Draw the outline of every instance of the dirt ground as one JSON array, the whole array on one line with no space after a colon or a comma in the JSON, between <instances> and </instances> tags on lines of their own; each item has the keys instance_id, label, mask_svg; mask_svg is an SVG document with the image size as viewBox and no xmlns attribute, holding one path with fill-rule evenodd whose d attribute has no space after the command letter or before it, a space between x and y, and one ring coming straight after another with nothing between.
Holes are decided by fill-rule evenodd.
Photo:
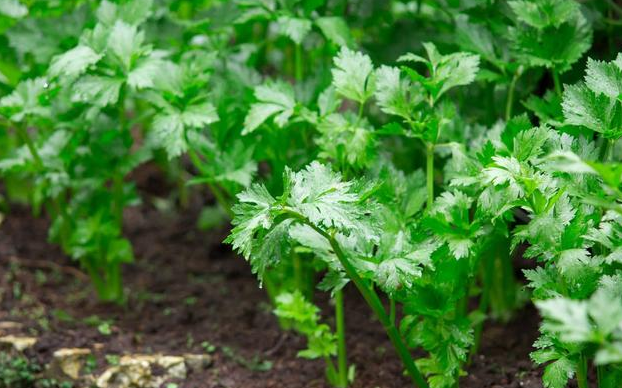
<instances>
[{"instance_id":1,"label":"dirt ground","mask_svg":"<svg viewBox=\"0 0 622 388\"><path fill-rule=\"evenodd\" d=\"M125 216L126 234L133 242L137 261L124 269L124 281L129 297L126 307L99 303L91 290L87 277L54 245L47 243L47 220L32 217L26 209L15 208L0 225L0 321L16 321L23 324L21 331L39 337L38 344L26 354L42 363L48 362L54 350L65 347L85 347L93 350L97 360L96 368L103 369L107 363L105 355L131 353L162 353L171 355L212 351L213 365L204 372L190 374L186 380L177 384L181 388L208 388L325 387L323 362L298 359L295 352L304 347L304 339L292 333L282 332L270 310L265 292L259 288L246 262L221 243L226 231L203 232L196 228L196 208L174 216L143 206L127 210ZM508 325L490 323L485 326L480 354L476 356L460 384L461 388L510 387L541 388L540 373L532 364L528 355L537 333L538 314L529 306ZM403 376L400 364L379 324L353 288L346 289L346 316L349 361L356 364L355 388L388 388L409 387L409 380ZM101 323L110 329L109 335L101 332Z\"/></svg>"}]
</instances>

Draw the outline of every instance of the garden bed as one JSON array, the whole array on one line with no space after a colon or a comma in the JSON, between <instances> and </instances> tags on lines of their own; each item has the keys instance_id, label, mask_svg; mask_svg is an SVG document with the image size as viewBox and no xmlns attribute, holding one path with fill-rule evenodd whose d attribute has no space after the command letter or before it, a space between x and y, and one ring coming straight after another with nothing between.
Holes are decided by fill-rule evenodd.
<instances>
[{"instance_id":1,"label":"garden bed","mask_svg":"<svg viewBox=\"0 0 622 388\"><path fill-rule=\"evenodd\" d=\"M252 387L326 387L323 362L296 358L296 352L304 347L304 339L293 333L283 333L271 311L265 292L259 288L246 262L221 243L227 230L207 232L197 231L195 217L199 209L190 209L174 216L145 207L126 210L124 229L135 247L137 262L125 268L125 285L129 299L125 307L98 302L85 275L55 246L46 242L48 221L31 217L27 210L15 208L0 226L0 321L19 322L22 326L3 333L37 337L36 345L24 353L42 365L50 362L53 352L61 348L89 348L95 356L94 374L102 373L118 355L139 353L174 355L210 353L212 360L211 366L203 371L188 374L185 380L170 380L181 388ZM467 369L469 374L460 381L463 388L505 387L541 388L540 372L533 366L528 355L537 336L537 314L532 307L521 310L509 325L489 323L485 326L481 350ZM346 317L349 360L358 366L353 387L368 388L381 387L386 388L409 387L409 382L381 327L354 289L346 290ZM327 300L321 300L319 305L328 311Z\"/></svg>"}]
</instances>

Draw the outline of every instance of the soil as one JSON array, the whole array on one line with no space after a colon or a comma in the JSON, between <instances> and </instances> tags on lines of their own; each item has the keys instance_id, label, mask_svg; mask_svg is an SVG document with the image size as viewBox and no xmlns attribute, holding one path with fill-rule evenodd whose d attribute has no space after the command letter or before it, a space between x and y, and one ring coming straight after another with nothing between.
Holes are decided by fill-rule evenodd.
<instances>
[{"instance_id":1,"label":"soil","mask_svg":"<svg viewBox=\"0 0 622 388\"><path fill-rule=\"evenodd\" d=\"M129 299L125 307L98 302L85 275L55 246L47 242L47 220L32 217L26 209L14 209L0 225L0 321L17 321L24 325L22 331L39 337L38 344L27 354L41 363L49 361L54 350L63 347L86 347L94 350L100 370L106 366L105 354L144 353L161 353L169 355L205 352L206 342L215 346L213 366L202 373L192 374L178 384L180 388L210 388L325 387L323 362L300 359L295 355L304 345L304 339L292 333L284 333L271 313L265 292L259 288L246 262L221 243L227 231L199 231L196 227L197 205L174 216L145 205L127 210L125 216L125 233L135 248L136 262L124 268L124 281ZM537 335L537 313L530 306L508 324L490 322L485 325L480 354L476 356L460 384L462 388L509 387L542 388L539 370L528 360L532 344ZM411 386L381 327L353 288L346 289L346 317L349 360L356 365L355 388L394 388ZM111 322L111 334L101 334L96 325L105 321ZM265 360L272 363L271 369L265 370Z\"/></svg>"}]
</instances>

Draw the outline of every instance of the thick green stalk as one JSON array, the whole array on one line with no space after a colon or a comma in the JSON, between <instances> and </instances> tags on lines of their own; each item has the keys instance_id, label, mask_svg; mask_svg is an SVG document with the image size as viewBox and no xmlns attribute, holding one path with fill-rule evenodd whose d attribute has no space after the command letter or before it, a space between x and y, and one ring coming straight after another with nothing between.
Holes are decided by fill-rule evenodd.
<instances>
[{"instance_id":1,"label":"thick green stalk","mask_svg":"<svg viewBox=\"0 0 622 388\"><path fill-rule=\"evenodd\" d=\"M345 318L344 309L343 290L335 291L335 296L334 300L335 304L335 312L338 352L338 386L341 388L347 387L348 383L348 371L346 347L346 343L345 338L346 334L345 329Z\"/></svg>"},{"instance_id":2,"label":"thick green stalk","mask_svg":"<svg viewBox=\"0 0 622 388\"><path fill-rule=\"evenodd\" d=\"M64 247L69 238L70 231L68 229L68 223L70 220L67 216L65 208L58 198L54 197L51 202L52 208L48 210L53 218L58 217L62 217L62 224L60 234L61 234L60 238L61 240L60 245ZM35 163L36 169L39 171L43 171L45 167L43 163L42 159L25 127L20 124L16 124L15 127L18 135L26 145Z\"/></svg>"},{"instance_id":3,"label":"thick green stalk","mask_svg":"<svg viewBox=\"0 0 622 388\"><path fill-rule=\"evenodd\" d=\"M392 323L384 308L380 299L373 289L359 276L355 268L349 261L335 238L316 226L299 213L289 210L284 211L309 226L322 236L327 239L331 246L340 263L343 267L348 277L355 285L382 325L402 362L414 385L419 388L428 388L428 385L417 367L398 330Z\"/></svg>"},{"instance_id":4,"label":"thick green stalk","mask_svg":"<svg viewBox=\"0 0 622 388\"><path fill-rule=\"evenodd\" d=\"M391 297L389 297L390 307L390 312L389 314L392 325L396 326L396 304L395 300Z\"/></svg>"},{"instance_id":5,"label":"thick green stalk","mask_svg":"<svg viewBox=\"0 0 622 388\"><path fill-rule=\"evenodd\" d=\"M609 162L612 156L615 144L615 139L603 139L603 142L601 150L600 158L602 162Z\"/></svg>"},{"instance_id":6,"label":"thick green stalk","mask_svg":"<svg viewBox=\"0 0 622 388\"><path fill-rule=\"evenodd\" d=\"M295 55L294 53L295 59L294 57L295 63L295 79L300 82L303 78L303 67L302 56L303 56L301 44L296 43L298 44L295 44Z\"/></svg>"},{"instance_id":7,"label":"thick green stalk","mask_svg":"<svg viewBox=\"0 0 622 388\"><path fill-rule=\"evenodd\" d=\"M116 221L120 226L123 222L123 208L124 210L123 201L123 178L119 174L115 174L113 178L113 184L112 188L113 192L113 215Z\"/></svg>"},{"instance_id":8,"label":"thick green stalk","mask_svg":"<svg viewBox=\"0 0 622 388\"><path fill-rule=\"evenodd\" d=\"M511 119L513 106L514 97L516 85L519 78L521 74L520 67L515 73L509 85L508 90L506 105L505 116L505 120L508 121Z\"/></svg>"},{"instance_id":9,"label":"thick green stalk","mask_svg":"<svg viewBox=\"0 0 622 388\"><path fill-rule=\"evenodd\" d=\"M427 208L430 209L433 203L434 199L434 150L435 146L431 143L426 143L426 175L427 197Z\"/></svg>"},{"instance_id":10,"label":"thick green stalk","mask_svg":"<svg viewBox=\"0 0 622 388\"><path fill-rule=\"evenodd\" d=\"M26 145L29 151L35 162L35 164L38 170L42 170L44 166L41 158L31 138L27 131L23 126L18 124L16 128L18 135Z\"/></svg>"},{"instance_id":11,"label":"thick green stalk","mask_svg":"<svg viewBox=\"0 0 622 388\"><path fill-rule=\"evenodd\" d=\"M589 388L587 374L587 358L583 355L581 355L577 369L576 376L577 384L579 388Z\"/></svg>"},{"instance_id":12,"label":"thick green stalk","mask_svg":"<svg viewBox=\"0 0 622 388\"><path fill-rule=\"evenodd\" d=\"M495 254L489 254L484 256L485 265L483 266L482 281L482 292L479 303L478 310L481 314L487 314L489 308L491 297L492 279L494 268ZM481 337L483 329L484 321L477 324L474 330L474 341L469 354L468 364L472 363L472 357L478 353L481 341Z\"/></svg>"},{"instance_id":13,"label":"thick green stalk","mask_svg":"<svg viewBox=\"0 0 622 388\"><path fill-rule=\"evenodd\" d=\"M560 79L557 70L553 69L552 72L552 76L553 78L555 91L557 95L561 97L562 95L562 89Z\"/></svg>"},{"instance_id":14,"label":"thick green stalk","mask_svg":"<svg viewBox=\"0 0 622 388\"><path fill-rule=\"evenodd\" d=\"M308 295L306 284L304 280L304 270L302 261L297 253L293 247L290 249L293 266L295 286L297 290L301 292L305 297L305 298L309 299L307 293Z\"/></svg>"}]
</instances>

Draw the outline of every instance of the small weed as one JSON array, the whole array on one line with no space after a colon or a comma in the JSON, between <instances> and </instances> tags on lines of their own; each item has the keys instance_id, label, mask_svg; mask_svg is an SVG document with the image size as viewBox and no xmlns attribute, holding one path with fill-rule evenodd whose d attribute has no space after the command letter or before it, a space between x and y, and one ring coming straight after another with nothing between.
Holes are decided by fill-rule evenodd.
<instances>
[{"instance_id":1,"label":"small weed","mask_svg":"<svg viewBox=\"0 0 622 388\"><path fill-rule=\"evenodd\" d=\"M216 350L216 346L212 344L208 341L203 341L200 345L205 352L209 354L214 353Z\"/></svg>"},{"instance_id":2,"label":"small weed","mask_svg":"<svg viewBox=\"0 0 622 388\"><path fill-rule=\"evenodd\" d=\"M246 358L239 354L230 347L224 346L222 349L223 353L230 359L240 365L252 371L264 372L272 369L273 362L269 360L265 360L261 359L259 355L254 355L251 359Z\"/></svg>"},{"instance_id":3,"label":"small weed","mask_svg":"<svg viewBox=\"0 0 622 388\"><path fill-rule=\"evenodd\" d=\"M115 355L109 354L105 356L105 358L107 363L112 366L118 366L120 362L120 357L119 355Z\"/></svg>"}]
</instances>

